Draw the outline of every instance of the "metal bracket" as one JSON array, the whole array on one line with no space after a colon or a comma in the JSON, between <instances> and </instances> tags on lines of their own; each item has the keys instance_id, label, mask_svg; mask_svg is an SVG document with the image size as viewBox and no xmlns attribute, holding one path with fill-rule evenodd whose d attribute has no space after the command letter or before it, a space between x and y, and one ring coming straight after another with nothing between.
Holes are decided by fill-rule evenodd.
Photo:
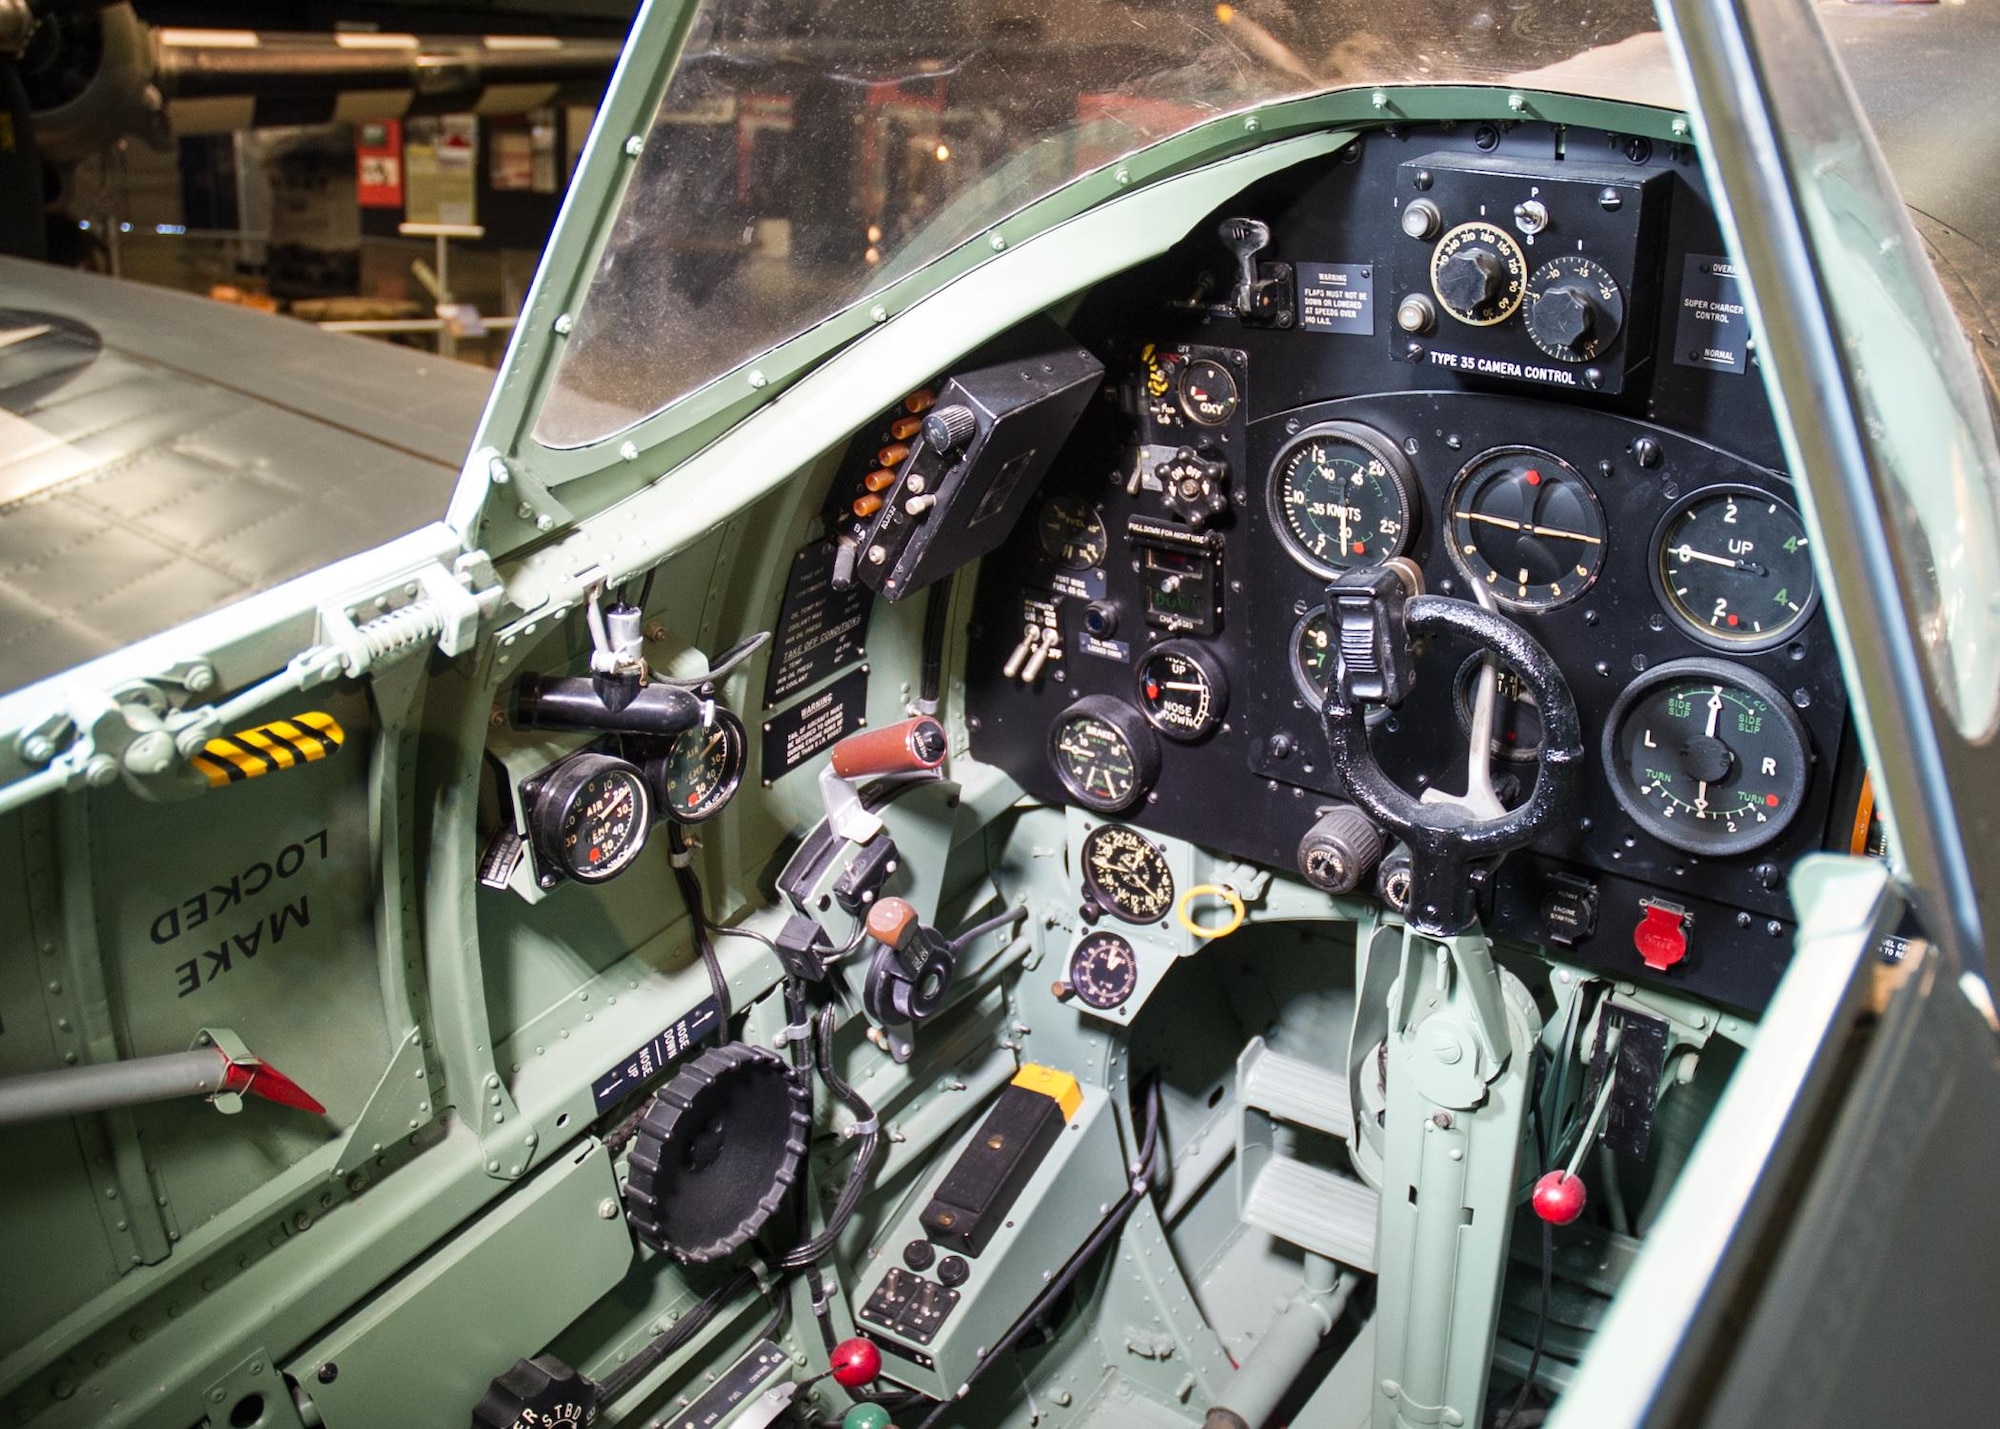
<instances>
[{"instance_id":1,"label":"metal bracket","mask_svg":"<svg viewBox=\"0 0 2000 1429\"><path fill-rule=\"evenodd\" d=\"M206 1388L204 1395L205 1422L209 1429L220 1429L239 1424L255 1424L261 1429L306 1429L288 1386L269 1355L259 1348Z\"/></svg>"},{"instance_id":2,"label":"metal bracket","mask_svg":"<svg viewBox=\"0 0 2000 1429\"><path fill-rule=\"evenodd\" d=\"M413 1027L405 1034L362 1111L349 1129L329 1178L340 1183L371 1159L384 1155L393 1144L411 1135L434 1118L430 1074L423 1051L421 1027Z\"/></svg>"}]
</instances>

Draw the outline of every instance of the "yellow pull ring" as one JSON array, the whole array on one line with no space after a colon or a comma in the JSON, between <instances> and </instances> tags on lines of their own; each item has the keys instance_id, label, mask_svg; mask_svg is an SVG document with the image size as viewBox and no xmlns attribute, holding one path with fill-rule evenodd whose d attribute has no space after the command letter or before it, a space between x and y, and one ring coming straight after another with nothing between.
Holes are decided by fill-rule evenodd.
<instances>
[{"instance_id":1,"label":"yellow pull ring","mask_svg":"<svg viewBox=\"0 0 2000 1429\"><path fill-rule=\"evenodd\" d=\"M1242 897L1228 885L1202 884L1187 888L1176 904L1176 916L1181 926L1192 936L1205 940L1222 938L1238 930L1246 919L1246 910ZM1226 903L1230 915L1226 923L1210 926L1196 921L1190 910L1193 901L1203 897L1218 898Z\"/></svg>"}]
</instances>

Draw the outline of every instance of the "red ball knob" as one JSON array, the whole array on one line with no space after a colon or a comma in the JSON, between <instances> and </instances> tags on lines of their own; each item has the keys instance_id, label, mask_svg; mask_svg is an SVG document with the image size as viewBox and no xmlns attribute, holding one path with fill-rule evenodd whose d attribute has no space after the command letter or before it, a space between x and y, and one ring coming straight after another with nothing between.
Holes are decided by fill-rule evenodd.
<instances>
[{"instance_id":1,"label":"red ball knob","mask_svg":"<svg viewBox=\"0 0 2000 1429\"><path fill-rule=\"evenodd\" d=\"M833 1349L830 1356L832 1376L840 1386L851 1389L867 1385L877 1378L881 1370L882 1358L879 1349L867 1338L855 1337L842 1342Z\"/></svg>"},{"instance_id":2,"label":"red ball knob","mask_svg":"<svg viewBox=\"0 0 2000 1429\"><path fill-rule=\"evenodd\" d=\"M1585 1184L1581 1178L1557 1169L1540 1176L1535 1184L1532 1195L1532 1205L1535 1212L1544 1221L1557 1225L1566 1225L1575 1221L1584 1210L1587 1198Z\"/></svg>"}]
</instances>

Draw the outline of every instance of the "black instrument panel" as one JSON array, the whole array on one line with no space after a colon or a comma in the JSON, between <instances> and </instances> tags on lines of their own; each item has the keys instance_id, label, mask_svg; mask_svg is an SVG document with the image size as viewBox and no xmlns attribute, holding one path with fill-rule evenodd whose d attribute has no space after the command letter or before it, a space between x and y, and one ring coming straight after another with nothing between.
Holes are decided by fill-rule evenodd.
<instances>
[{"instance_id":1,"label":"black instrument panel","mask_svg":"<svg viewBox=\"0 0 2000 1429\"><path fill-rule=\"evenodd\" d=\"M1297 271L1299 323L1284 328L1229 313L1210 220L1170 256L1098 289L1069 326L1108 366L1106 384L1010 542L984 564L966 676L974 751L1050 802L1087 802L1132 824L1277 867L1296 869L1301 839L1342 791L1328 772L1316 704L1333 664L1322 610L1329 573L1406 557L1432 593L1470 597L1475 582L1554 655L1576 699L1592 764L1580 805L1564 826L1504 863L1484 899L1488 931L1553 946L1563 957L1751 1009L1763 1005L1789 957L1791 921L1783 880L1794 858L1824 845L1846 729L1844 687L1811 584L1811 564L1751 353L1717 337L1683 353L1682 309L1716 302L1709 256L1722 252L1690 153L1647 154L1615 185L1608 166L1637 147L1524 125L1487 147L1488 130L1369 135L1340 157L1273 180L1231 205L1270 224L1273 256ZM1595 283L1619 303L1619 344L1553 343L1524 310L1455 335L1450 310L1408 343L1395 331L1405 275L1434 269L1400 210L1421 191L1446 210L1430 227L1465 247L1470 218L1510 233L1533 271L1567 257L1556 278ZM1415 694L1373 722L1377 758L1405 788L1461 789L1478 660L1442 638L1422 651ZM1502 671L1493 768L1504 798L1532 781L1536 715ZM1566 219L1583 195L1609 212L1617 190L1625 246L1593 250ZM1467 353L1546 352L1539 366L1425 360L1460 335ZM1307 286L1374 284L1367 303L1316 309ZM1013 659L1027 632L1054 625L1061 658ZM1473 177L1483 210L1451 212L1454 165ZM1649 967L1662 922L1679 927L1686 956ZM1441 277L1429 296L1489 315ZM1536 196L1534 209L1507 219L1508 183ZM1094 768L1091 741L1064 734L1097 734L1118 767ZM1548 274L1522 301L1530 308L1554 289Z\"/></svg>"}]
</instances>

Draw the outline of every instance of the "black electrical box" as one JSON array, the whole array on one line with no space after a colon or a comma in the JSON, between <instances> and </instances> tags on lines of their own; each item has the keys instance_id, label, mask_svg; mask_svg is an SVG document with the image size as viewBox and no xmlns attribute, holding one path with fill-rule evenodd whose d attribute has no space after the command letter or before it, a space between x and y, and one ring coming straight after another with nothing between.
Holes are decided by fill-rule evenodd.
<instances>
[{"instance_id":1,"label":"black electrical box","mask_svg":"<svg viewBox=\"0 0 2000 1429\"><path fill-rule=\"evenodd\" d=\"M1067 1119L1057 1098L1017 1083L1006 1086L992 1111L937 1188L919 1219L929 1240L977 1258L996 1233L1035 1170L1059 1138Z\"/></svg>"},{"instance_id":2,"label":"black electrical box","mask_svg":"<svg viewBox=\"0 0 2000 1429\"><path fill-rule=\"evenodd\" d=\"M1009 536L1103 377L1103 365L1050 321L1028 329L1036 338L1023 356L950 377L928 411L894 482L860 539L855 569L860 581L895 602L996 549Z\"/></svg>"}]
</instances>

